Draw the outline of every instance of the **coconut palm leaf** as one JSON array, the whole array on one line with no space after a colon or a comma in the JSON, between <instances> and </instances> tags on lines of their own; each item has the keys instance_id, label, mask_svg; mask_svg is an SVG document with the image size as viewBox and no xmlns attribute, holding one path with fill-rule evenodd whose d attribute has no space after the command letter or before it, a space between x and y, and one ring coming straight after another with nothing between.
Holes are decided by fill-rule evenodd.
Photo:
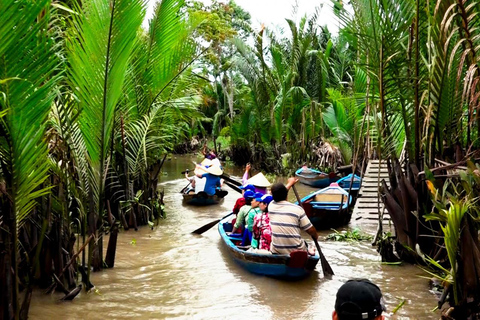
<instances>
[{"instance_id":1,"label":"coconut palm leaf","mask_svg":"<svg viewBox=\"0 0 480 320\"><path fill-rule=\"evenodd\" d=\"M137 97L134 101L137 106L140 115L145 115L159 98L161 94L168 96L173 86L169 85L185 70L185 67L189 65L199 57L196 54L196 45L190 36L192 30L198 25L198 21L187 20L183 10L185 6L185 1L169 0L165 0L157 3L154 9L154 15L149 24L148 39L141 38L135 51L133 62L133 83L137 92Z\"/></svg>"},{"instance_id":2,"label":"coconut palm leaf","mask_svg":"<svg viewBox=\"0 0 480 320\"><path fill-rule=\"evenodd\" d=\"M151 163L150 160L172 148L175 141L175 137L184 136L185 132L179 131L178 124L183 122L187 123L191 122L194 118L200 116L197 107L200 102L200 97L187 97L169 101L162 104L158 103L154 105L150 112L141 119L127 124L126 129L127 143L126 158L129 165L129 171L132 175L132 179L138 179L144 174ZM185 130L184 126L180 130Z\"/></svg>"},{"instance_id":3,"label":"coconut palm leaf","mask_svg":"<svg viewBox=\"0 0 480 320\"><path fill-rule=\"evenodd\" d=\"M80 127L87 151L91 172L91 185L96 205L102 208L102 200L106 175L106 166L114 121L115 108L121 96L128 62L135 43L135 39L145 13L145 2L141 0L116 0L109 2L98 0L93 0L82 3L82 8L77 10L82 13L74 17L71 40L67 44L70 65L69 72L69 78L73 90L79 101L79 106L82 111L79 120Z\"/></svg>"},{"instance_id":4,"label":"coconut palm leaf","mask_svg":"<svg viewBox=\"0 0 480 320\"><path fill-rule=\"evenodd\" d=\"M0 73L4 79L13 79L0 83L0 111L7 113L2 119L0 141L0 159L2 166L2 171L13 205L16 216L17 228L21 227L36 204L36 199L49 191L41 186L48 175L47 146L44 140L46 121L55 93L54 87L60 79L59 69L59 61L55 53L56 34L46 32L50 13L46 8L48 1L28 2L5 1L0 4L0 35L5 36L2 40L0 46ZM36 17L42 10L46 10L45 15L41 18Z\"/></svg>"}]
</instances>

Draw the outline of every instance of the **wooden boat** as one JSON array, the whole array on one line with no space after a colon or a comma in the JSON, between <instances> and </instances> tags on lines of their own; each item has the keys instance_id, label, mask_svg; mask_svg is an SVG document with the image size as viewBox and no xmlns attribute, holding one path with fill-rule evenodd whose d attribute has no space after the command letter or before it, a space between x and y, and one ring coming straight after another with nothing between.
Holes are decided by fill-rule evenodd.
<instances>
[{"instance_id":1,"label":"wooden boat","mask_svg":"<svg viewBox=\"0 0 480 320\"><path fill-rule=\"evenodd\" d=\"M201 191L197 193L191 192L186 192L182 193L184 203L191 205L196 205L201 206L208 205L217 204L222 201L224 197L228 194L228 191L221 190L217 190L215 194L213 195L208 195L205 191Z\"/></svg>"},{"instance_id":2,"label":"wooden boat","mask_svg":"<svg viewBox=\"0 0 480 320\"><path fill-rule=\"evenodd\" d=\"M295 172L295 176L298 178L301 183L317 188L323 188L329 186L333 182L339 179L334 172L327 174L312 168L300 168Z\"/></svg>"},{"instance_id":3,"label":"wooden boat","mask_svg":"<svg viewBox=\"0 0 480 320\"><path fill-rule=\"evenodd\" d=\"M350 189L350 194L353 198L357 196L361 186L361 179L358 175L350 174L338 180L337 183L340 187L344 189L348 192ZM351 185L351 190L350 188Z\"/></svg>"},{"instance_id":4,"label":"wooden boat","mask_svg":"<svg viewBox=\"0 0 480 320\"><path fill-rule=\"evenodd\" d=\"M228 221L231 217L226 217L218 223L218 228L222 241L225 245L229 253L238 264L250 272L255 274L284 279L293 280L301 279L310 275L319 261L319 256L317 252L315 256L310 256L304 251L296 251L289 255L277 254L266 254L251 252L247 251L248 247L239 247L235 244L240 242L241 238L237 235L227 235L227 232L232 231L232 225Z\"/></svg>"},{"instance_id":5,"label":"wooden boat","mask_svg":"<svg viewBox=\"0 0 480 320\"><path fill-rule=\"evenodd\" d=\"M351 216L351 212L349 209L352 202L352 197L342 188L337 183L333 183L328 187L314 192L305 197L301 200L306 213L310 220L317 230L324 230L339 227L349 223Z\"/></svg>"}]
</instances>

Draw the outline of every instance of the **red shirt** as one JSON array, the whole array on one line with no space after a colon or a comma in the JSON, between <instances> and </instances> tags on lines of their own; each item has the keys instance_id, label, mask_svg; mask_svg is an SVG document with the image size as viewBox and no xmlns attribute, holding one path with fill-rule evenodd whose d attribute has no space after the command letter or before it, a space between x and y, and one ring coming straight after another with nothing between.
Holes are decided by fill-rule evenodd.
<instances>
[{"instance_id":1,"label":"red shirt","mask_svg":"<svg viewBox=\"0 0 480 320\"><path fill-rule=\"evenodd\" d=\"M233 212L236 216L237 215L241 207L245 205L246 203L245 198L242 197L238 199L237 200L233 208Z\"/></svg>"}]
</instances>

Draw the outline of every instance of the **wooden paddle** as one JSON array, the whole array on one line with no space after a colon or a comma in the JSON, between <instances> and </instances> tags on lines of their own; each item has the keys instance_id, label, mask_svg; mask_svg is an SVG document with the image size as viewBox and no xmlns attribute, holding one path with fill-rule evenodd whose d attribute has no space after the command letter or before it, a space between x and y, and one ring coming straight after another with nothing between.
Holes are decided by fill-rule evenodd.
<instances>
[{"instance_id":1,"label":"wooden paddle","mask_svg":"<svg viewBox=\"0 0 480 320\"><path fill-rule=\"evenodd\" d=\"M231 176L225 173L223 173L220 177L224 179L226 181L230 182L232 184L236 185L238 187L242 186L242 183L230 177Z\"/></svg>"},{"instance_id":2,"label":"wooden paddle","mask_svg":"<svg viewBox=\"0 0 480 320\"><path fill-rule=\"evenodd\" d=\"M217 223L233 214L233 212L232 212L227 215L221 218L211 222L197 229L192 232L194 234L199 234L199 235L205 232L210 229L217 224Z\"/></svg>"},{"instance_id":3,"label":"wooden paddle","mask_svg":"<svg viewBox=\"0 0 480 320\"><path fill-rule=\"evenodd\" d=\"M320 247L317 239L313 236L312 237L312 238L315 244L320 257L320 258L322 269L324 276L330 276L334 275L333 269L331 267L323 253ZM291 185L299 204L303 209L303 204L299 195L296 189L295 185Z\"/></svg>"},{"instance_id":4,"label":"wooden paddle","mask_svg":"<svg viewBox=\"0 0 480 320\"><path fill-rule=\"evenodd\" d=\"M227 185L234 190L240 193L242 193L242 189L241 189L237 186L227 181L224 181L226 185Z\"/></svg>"}]
</instances>

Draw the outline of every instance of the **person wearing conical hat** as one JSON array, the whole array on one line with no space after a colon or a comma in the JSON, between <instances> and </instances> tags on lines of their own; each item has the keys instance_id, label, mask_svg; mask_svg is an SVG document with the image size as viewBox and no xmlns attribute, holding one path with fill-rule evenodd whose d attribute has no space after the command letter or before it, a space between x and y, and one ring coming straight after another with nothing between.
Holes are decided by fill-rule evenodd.
<instances>
[{"instance_id":1,"label":"person wearing conical hat","mask_svg":"<svg viewBox=\"0 0 480 320\"><path fill-rule=\"evenodd\" d=\"M196 165L195 173L197 177L202 178L206 178L205 186L204 187L204 191L209 195L215 195L217 187L221 188L221 182L220 175L222 175L223 171L220 166L213 164L209 159L204 159L201 164ZM207 160L211 162L208 164ZM206 165L201 165L204 164Z\"/></svg>"},{"instance_id":2,"label":"person wearing conical hat","mask_svg":"<svg viewBox=\"0 0 480 320\"><path fill-rule=\"evenodd\" d=\"M251 168L251 167L250 163L247 163L244 174L242 178L242 183L244 186L248 185L252 184L251 185L255 186L255 192L259 192L263 194L267 194L267 189L271 184L261 172L250 178L249 177L249 172Z\"/></svg>"},{"instance_id":3,"label":"person wearing conical hat","mask_svg":"<svg viewBox=\"0 0 480 320\"><path fill-rule=\"evenodd\" d=\"M248 179L246 183L251 184L256 187L255 188L255 192L259 192L263 194L267 194L267 189L271 184L265 176L261 172Z\"/></svg>"}]
</instances>

